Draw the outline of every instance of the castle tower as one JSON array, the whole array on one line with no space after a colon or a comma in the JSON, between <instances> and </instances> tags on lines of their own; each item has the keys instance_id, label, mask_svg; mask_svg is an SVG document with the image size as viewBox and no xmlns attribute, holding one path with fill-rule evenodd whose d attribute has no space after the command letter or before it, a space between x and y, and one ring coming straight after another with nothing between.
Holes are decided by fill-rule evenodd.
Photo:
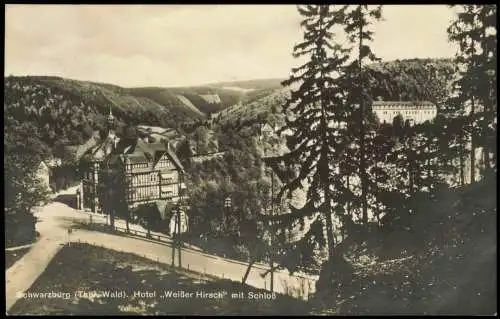
<instances>
[{"instance_id":1,"label":"castle tower","mask_svg":"<svg viewBox=\"0 0 500 319\"><path fill-rule=\"evenodd\" d=\"M107 116L108 128L108 136L115 136L115 119L112 113L112 110L110 106L110 111L108 117Z\"/></svg>"},{"instance_id":2,"label":"castle tower","mask_svg":"<svg viewBox=\"0 0 500 319\"><path fill-rule=\"evenodd\" d=\"M107 139L109 139L112 143L113 149L116 149L117 144L118 140L116 135L115 118L112 113L112 110L110 106L110 111L108 116L107 119L107 126L108 134Z\"/></svg>"}]
</instances>

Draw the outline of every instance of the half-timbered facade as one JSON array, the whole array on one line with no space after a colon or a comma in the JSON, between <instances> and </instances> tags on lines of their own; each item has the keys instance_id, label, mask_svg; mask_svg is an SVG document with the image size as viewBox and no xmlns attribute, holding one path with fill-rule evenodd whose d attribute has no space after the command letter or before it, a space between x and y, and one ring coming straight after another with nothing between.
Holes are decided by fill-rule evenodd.
<instances>
[{"instance_id":1,"label":"half-timbered facade","mask_svg":"<svg viewBox=\"0 0 500 319\"><path fill-rule=\"evenodd\" d=\"M171 149L168 142L148 143L139 138L134 141L124 141L116 137L113 127L114 119L110 111L108 119L108 136L101 141L97 136L92 137L82 148L81 152L80 171L82 182L82 200L83 208L98 213L111 213L111 209L120 210L117 215L121 215L142 204L163 202L178 203L183 183L182 179L183 167L175 154Z\"/></svg>"},{"instance_id":2,"label":"half-timbered facade","mask_svg":"<svg viewBox=\"0 0 500 319\"><path fill-rule=\"evenodd\" d=\"M115 120L110 109L110 113L108 117L108 134L104 139L100 139L98 135L93 136L77 150L77 157L80 158L80 176L82 181L81 186L83 208L98 213L102 212L102 206L100 202L102 199L102 191L104 185L100 184L101 180L101 171L103 162L108 156L112 154L115 150L120 140L116 135L115 130Z\"/></svg>"},{"instance_id":3,"label":"half-timbered facade","mask_svg":"<svg viewBox=\"0 0 500 319\"><path fill-rule=\"evenodd\" d=\"M142 203L148 203L159 200L166 200L176 203L178 203L183 183L182 178L183 167L177 157L171 149L168 143L146 143L139 139L133 150L117 156L114 170L115 174L122 174L125 182L125 195L126 201L129 207L134 207Z\"/></svg>"}]
</instances>

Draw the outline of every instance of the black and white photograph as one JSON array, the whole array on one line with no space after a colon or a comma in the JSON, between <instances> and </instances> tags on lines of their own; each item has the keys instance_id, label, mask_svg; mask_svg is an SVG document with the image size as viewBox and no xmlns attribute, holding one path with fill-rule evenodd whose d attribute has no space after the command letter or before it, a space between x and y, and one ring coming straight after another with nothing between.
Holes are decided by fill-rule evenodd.
<instances>
[{"instance_id":1,"label":"black and white photograph","mask_svg":"<svg viewBox=\"0 0 500 319\"><path fill-rule=\"evenodd\" d=\"M497 8L495 4L429 5L321 4L243 5L119 4L6 4L4 44L4 165L6 290L6 315L134 315L153 316L184 315L361 316L370 315L497 315Z\"/></svg>"}]
</instances>

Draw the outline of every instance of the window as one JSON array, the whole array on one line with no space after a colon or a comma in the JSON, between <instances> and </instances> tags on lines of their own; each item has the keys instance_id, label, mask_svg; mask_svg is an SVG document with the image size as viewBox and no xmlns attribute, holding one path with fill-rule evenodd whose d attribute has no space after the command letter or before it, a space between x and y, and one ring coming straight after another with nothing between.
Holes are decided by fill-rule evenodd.
<instances>
[{"instance_id":1,"label":"window","mask_svg":"<svg viewBox=\"0 0 500 319\"><path fill-rule=\"evenodd\" d=\"M163 157L165 158L161 158L157 165L158 167L165 168L169 168L170 166L170 162L167 158Z\"/></svg>"},{"instance_id":2,"label":"window","mask_svg":"<svg viewBox=\"0 0 500 319\"><path fill-rule=\"evenodd\" d=\"M173 192L170 190L162 190L162 197L171 197L173 196Z\"/></svg>"},{"instance_id":3,"label":"window","mask_svg":"<svg viewBox=\"0 0 500 319\"><path fill-rule=\"evenodd\" d=\"M173 179L171 178L162 178L162 184L171 184L173 183Z\"/></svg>"},{"instance_id":4,"label":"window","mask_svg":"<svg viewBox=\"0 0 500 319\"><path fill-rule=\"evenodd\" d=\"M163 174L161 174L161 184L171 184L175 182L173 176L171 174L165 173Z\"/></svg>"}]
</instances>

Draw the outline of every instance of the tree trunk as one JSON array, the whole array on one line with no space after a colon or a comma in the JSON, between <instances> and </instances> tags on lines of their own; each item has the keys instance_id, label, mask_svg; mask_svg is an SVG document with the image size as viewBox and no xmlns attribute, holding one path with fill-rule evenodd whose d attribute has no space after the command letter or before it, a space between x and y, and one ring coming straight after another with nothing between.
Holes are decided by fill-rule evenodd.
<instances>
[{"instance_id":1,"label":"tree trunk","mask_svg":"<svg viewBox=\"0 0 500 319\"><path fill-rule=\"evenodd\" d=\"M489 137L488 130L488 121L489 121L493 105L490 104L491 99L490 98L492 95L489 89L488 92L488 96L484 98L483 107L483 112L484 116L483 123L483 130L484 138L483 149L484 173L488 172L491 167L490 156L489 144L488 137ZM483 47L483 56L484 60L488 60L488 54L487 50ZM486 29L483 25L482 32L483 42L486 37ZM488 80L488 86L492 87Z\"/></svg>"},{"instance_id":2,"label":"tree trunk","mask_svg":"<svg viewBox=\"0 0 500 319\"><path fill-rule=\"evenodd\" d=\"M470 163L471 167L470 176L470 183L474 183L475 181L475 165L476 167L475 160L475 148L476 141L475 137L476 135L474 129L475 131L475 124L473 119L475 112L475 106L474 97L472 97L471 102L471 111L470 116L472 120L471 139L471 144Z\"/></svg>"},{"instance_id":3,"label":"tree trunk","mask_svg":"<svg viewBox=\"0 0 500 319\"><path fill-rule=\"evenodd\" d=\"M246 271L242 280L242 284L244 285L245 284L249 274L252 266L253 266L256 261L253 257L250 257L250 261Z\"/></svg>"},{"instance_id":4,"label":"tree trunk","mask_svg":"<svg viewBox=\"0 0 500 319\"><path fill-rule=\"evenodd\" d=\"M486 108L485 104L484 113L483 132L484 136L483 145L483 175L485 175L491 168L490 151L488 121L490 118L490 107Z\"/></svg>"},{"instance_id":5,"label":"tree trunk","mask_svg":"<svg viewBox=\"0 0 500 319\"><path fill-rule=\"evenodd\" d=\"M171 266L174 267L175 267L175 252L176 248L175 241L175 231L173 235L172 233L172 243L171 250L172 248L171 261Z\"/></svg>"},{"instance_id":6,"label":"tree trunk","mask_svg":"<svg viewBox=\"0 0 500 319\"><path fill-rule=\"evenodd\" d=\"M274 265L274 245L274 231L272 228L272 222L270 222L270 231L271 229L270 236L270 251L269 249L270 267L271 271L270 288L271 292L275 291L274 290L274 273L273 269ZM275 201L274 194L274 171L271 171L271 216L275 215L274 214L274 199Z\"/></svg>"},{"instance_id":7,"label":"tree trunk","mask_svg":"<svg viewBox=\"0 0 500 319\"><path fill-rule=\"evenodd\" d=\"M351 210L351 204L349 201L347 204L347 213L348 215L351 219L352 221L353 218ZM350 176L348 175L346 179L346 188L349 189L350 189Z\"/></svg>"},{"instance_id":8,"label":"tree trunk","mask_svg":"<svg viewBox=\"0 0 500 319\"><path fill-rule=\"evenodd\" d=\"M128 234L130 231L129 226L129 222L130 214L127 208L126 215L127 213L126 220L126 230Z\"/></svg>"},{"instance_id":9,"label":"tree trunk","mask_svg":"<svg viewBox=\"0 0 500 319\"><path fill-rule=\"evenodd\" d=\"M178 258L178 265L180 269L182 267L181 252L182 243L181 240L181 225L180 212L180 208L178 208L176 216L178 217L176 217L177 223L176 221L177 227L177 240Z\"/></svg>"},{"instance_id":10,"label":"tree trunk","mask_svg":"<svg viewBox=\"0 0 500 319\"><path fill-rule=\"evenodd\" d=\"M415 189L415 179L414 162L413 164L414 159L413 158L409 158L410 161L408 169L409 179L409 193L412 197L413 196ZM411 154L412 156L414 155L412 154Z\"/></svg>"},{"instance_id":11,"label":"tree trunk","mask_svg":"<svg viewBox=\"0 0 500 319\"><path fill-rule=\"evenodd\" d=\"M430 182L432 171L431 173L431 144L429 139L427 139L427 152L426 156L427 156L426 162L427 168L427 177ZM429 184L429 191L432 184L430 183Z\"/></svg>"},{"instance_id":12,"label":"tree trunk","mask_svg":"<svg viewBox=\"0 0 500 319\"><path fill-rule=\"evenodd\" d=\"M465 152L463 132L464 131L460 130L460 141L459 139L460 147L460 151L459 158L460 164L459 162L460 168L459 166L460 171L459 173L460 181L460 185L463 186L465 185L465 181L464 162L464 156Z\"/></svg>"},{"instance_id":13,"label":"tree trunk","mask_svg":"<svg viewBox=\"0 0 500 319\"><path fill-rule=\"evenodd\" d=\"M368 223L367 200L367 182L365 156L365 139L364 110L364 89L363 85L362 64L362 58L361 54L362 46L362 42L363 24L360 20L359 35L359 78L360 108L360 123L359 121L360 129L360 167L361 183L362 216L363 222L365 225ZM361 14L360 17L361 20Z\"/></svg>"},{"instance_id":14,"label":"tree trunk","mask_svg":"<svg viewBox=\"0 0 500 319\"><path fill-rule=\"evenodd\" d=\"M329 261L333 261L335 257L335 246L333 230L333 226L331 210L329 208L330 205L327 205L328 207L327 211L323 213L325 218L327 235L328 248L329 256Z\"/></svg>"}]
</instances>

